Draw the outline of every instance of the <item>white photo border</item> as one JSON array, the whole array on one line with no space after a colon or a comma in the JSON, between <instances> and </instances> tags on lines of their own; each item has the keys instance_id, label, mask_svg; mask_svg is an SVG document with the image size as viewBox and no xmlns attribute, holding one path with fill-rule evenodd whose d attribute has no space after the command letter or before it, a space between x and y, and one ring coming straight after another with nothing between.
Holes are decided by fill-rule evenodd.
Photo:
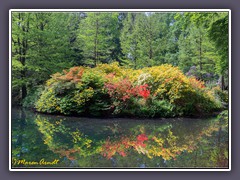
<instances>
[{"instance_id":1,"label":"white photo border","mask_svg":"<svg viewBox=\"0 0 240 180\"><path fill-rule=\"evenodd\" d=\"M229 9L10 9L9 12L9 171L231 171L231 10ZM12 12L228 12L229 24L228 28L229 46L229 64L228 62L229 68L228 72L229 74L229 107L228 117L229 129L229 167L224 169L216 168L180 168L182 169L176 168L167 169L163 168L149 168L145 169L139 168L81 168L43 168L12 168L12 163L11 152L12 148L11 146L12 142L11 135L11 123L12 117L11 119L12 99L11 100L12 92L12 85L11 87L12 81L12 47L11 38L12 32L11 34L12 24Z\"/></svg>"}]
</instances>

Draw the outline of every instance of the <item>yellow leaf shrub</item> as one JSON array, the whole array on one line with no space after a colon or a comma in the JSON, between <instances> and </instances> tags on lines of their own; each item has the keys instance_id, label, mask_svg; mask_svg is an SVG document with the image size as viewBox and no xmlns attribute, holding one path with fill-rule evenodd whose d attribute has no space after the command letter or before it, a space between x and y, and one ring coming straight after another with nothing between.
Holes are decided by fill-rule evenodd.
<instances>
[{"instance_id":1,"label":"yellow leaf shrub","mask_svg":"<svg viewBox=\"0 0 240 180\"><path fill-rule=\"evenodd\" d=\"M59 108L58 102L60 99L56 97L55 93L54 95L54 90L51 88L48 89L44 91L43 92L39 100L37 101L36 106L37 110L43 112L52 113L59 112L60 110L60 106Z\"/></svg>"}]
</instances>

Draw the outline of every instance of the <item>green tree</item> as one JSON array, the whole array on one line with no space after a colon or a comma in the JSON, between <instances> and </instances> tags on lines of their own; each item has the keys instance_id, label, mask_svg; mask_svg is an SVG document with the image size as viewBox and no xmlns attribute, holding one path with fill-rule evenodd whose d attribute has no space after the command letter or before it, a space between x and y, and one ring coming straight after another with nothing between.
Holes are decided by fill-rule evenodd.
<instances>
[{"instance_id":1,"label":"green tree","mask_svg":"<svg viewBox=\"0 0 240 180\"><path fill-rule=\"evenodd\" d=\"M164 18L165 20L164 22L166 23L165 30L166 43L165 44L166 47L164 53L165 51L163 58L164 56L164 62L171 64L175 66L178 66L179 62L178 58L179 52L179 44L178 44L181 32L180 22L176 21L174 17L175 17L177 13L166 13Z\"/></svg>"},{"instance_id":2,"label":"green tree","mask_svg":"<svg viewBox=\"0 0 240 180\"><path fill-rule=\"evenodd\" d=\"M12 18L12 57L13 55L12 62L13 78L12 85L13 91L18 91L22 93L20 95L16 92L16 96L21 96L19 98L23 99L26 97L27 93L27 89L26 84L27 82L25 78L26 76L27 68L26 61L27 55L29 48L29 38L28 34L30 26L30 14L24 13L13 13Z\"/></svg>"},{"instance_id":3,"label":"green tree","mask_svg":"<svg viewBox=\"0 0 240 180\"><path fill-rule=\"evenodd\" d=\"M124 22L124 26L121 35L121 43L124 54L130 65L131 65L135 68L162 64L165 63L174 62L172 54L176 54L177 50L177 44L173 35L176 34L169 32L174 20L174 14L168 13L161 13L145 12L143 13L128 13L127 17Z\"/></svg>"},{"instance_id":4,"label":"green tree","mask_svg":"<svg viewBox=\"0 0 240 180\"><path fill-rule=\"evenodd\" d=\"M184 35L181 36L180 45L180 53L179 58L180 60L179 65L185 73L189 70L191 66L196 66L196 70L195 75L199 78L203 80L207 80L203 77L208 73L214 73L214 69L215 61L218 57L216 53L216 51L213 45L209 41L206 31L207 30L202 27L197 27L193 25L188 29L188 35L184 37Z\"/></svg>"},{"instance_id":5,"label":"green tree","mask_svg":"<svg viewBox=\"0 0 240 180\"><path fill-rule=\"evenodd\" d=\"M138 35L137 30L136 19L138 15L138 13L127 13L127 16L123 22L123 28L121 32L121 36L120 38L122 50L125 56L126 62L128 64L136 69L138 65L139 55L138 48L139 50L139 43L137 39Z\"/></svg>"},{"instance_id":6,"label":"green tree","mask_svg":"<svg viewBox=\"0 0 240 180\"><path fill-rule=\"evenodd\" d=\"M179 40L179 66L185 73L188 72L191 67L195 66L195 72L191 72L200 79L205 80L209 80L209 77L214 78L214 74L216 74L216 64L219 59L219 53L217 53L216 47L210 39L209 34L209 28L215 16L215 13L178 13L175 17L179 23L182 31Z\"/></svg>"},{"instance_id":7,"label":"green tree","mask_svg":"<svg viewBox=\"0 0 240 180\"><path fill-rule=\"evenodd\" d=\"M80 28L78 34L78 42L79 46L83 51L83 55L85 64L92 65L96 66L99 63L107 63L113 61L116 56L115 51L114 51L117 46L116 41L114 41L118 35L118 13L107 13L95 12L93 13L91 12L86 14L86 18L81 21L80 24Z\"/></svg>"},{"instance_id":8,"label":"green tree","mask_svg":"<svg viewBox=\"0 0 240 180\"><path fill-rule=\"evenodd\" d=\"M80 65L95 66L99 63L109 63L113 61L117 61L122 65L127 65L136 69L143 67L163 64L167 63L175 66L179 66L184 73L191 71L191 67L196 67L196 72L192 74L203 80L210 80L206 75L210 75L215 80L220 77L222 90L227 87L228 69L228 13L222 12L168 12L170 13L144 12L71 12L67 13L51 12L12 12L12 90L13 100L20 102L36 90L38 86L43 84L54 73L59 72L72 66Z\"/></svg>"},{"instance_id":9,"label":"green tree","mask_svg":"<svg viewBox=\"0 0 240 180\"><path fill-rule=\"evenodd\" d=\"M226 87L224 77L228 77L228 72L229 52L229 48L228 43L229 35L228 31L229 31L228 27L229 22L228 21L229 17L227 13L219 13L218 16L219 18L211 24L210 28L209 29L209 36L212 41L213 43L214 41L215 46L220 57L216 62L216 71L221 77L221 84L222 90Z\"/></svg>"},{"instance_id":10,"label":"green tree","mask_svg":"<svg viewBox=\"0 0 240 180\"><path fill-rule=\"evenodd\" d=\"M20 97L20 99L24 99L31 90L36 88L36 86L43 84L50 76L50 75L63 69L72 66L74 61L72 59L74 52L71 47L71 36L73 31L71 23L72 14L60 13L37 13L29 12L25 13L21 12L12 12L12 59L13 75L12 73L13 95L16 97Z\"/></svg>"},{"instance_id":11,"label":"green tree","mask_svg":"<svg viewBox=\"0 0 240 180\"><path fill-rule=\"evenodd\" d=\"M228 59L229 61L228 54L228 21L229 17L228 13L224 12L199 13L193 12L187 12L185 13L178 13L175 17L177 21L181 23L182 30L184 31L188 28L193 25L199 30L204 29L204 35L207 40L206 42L210 48L215 53L209 53L208 51L208 54L211 58L208 59L214 60L214 64L215 64L213 68L216 74L218 74L221 78L221 86L223 90L225 87L225 78L228 78L228 72L227 74L228 66Z\"/></svg>"},{"instance_id":12,"label":"green tree","mask_svg":"<svg viewBox=\"0 0 240 180\"><path fill-rule=\"evenodd\" d=\"M158 61L159 59L159 49L163 47L160 37L160 33L162 33L160 27L161 23L160 25L158 17L155 13L140 13L137 19L136 25L137 23L137 28L138 38L137 38L139 45L139 57L141 60L141 66L150 66L154 64L154 61Z\"/></svg>"}]
</instances>

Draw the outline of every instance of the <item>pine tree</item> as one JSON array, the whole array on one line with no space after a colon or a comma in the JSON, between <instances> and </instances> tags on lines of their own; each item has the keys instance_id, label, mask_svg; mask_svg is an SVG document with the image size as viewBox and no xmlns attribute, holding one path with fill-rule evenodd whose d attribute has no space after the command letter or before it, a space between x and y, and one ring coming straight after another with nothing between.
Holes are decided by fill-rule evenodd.
<instances>
[{"instance_id":1,"label":"pine tree","mask_svg":"<svg viewBox=\"0 0 240 180\"><path fill-rule=\"evenodd\" d=\"M196 68L194 73L192 72L196 77L202 80L207 80L214 72L215 61L218 57L215 47L209 42L209 39L207 35L207 30L203 26L199 26L197 27L193 24L187 28L186 32L181 35L181 38L179 44L180 51L179 54L179 61L180 59L179 65L180 67L185 73L190 70L190 68L194 66Z\"/></svg>"},{"instance_id":2,"label":"pine tree","mask_svg":"<svg viewBox=\"0 0 240 180\"><path fill-rule=\"evenodd\" d=\"M135 69L138 67L139 63L139 51L138 53L139 47L138 35L137 30L136 19L139 14L137 13L128 13L123 23L123 28L121 32L121 36L120 38L122 50L125 56L125 58L127 61L125 63L135 68Z\"/></svg>"},{"instance_id":3,"label":"pine tree","mask_svg":"<svg viewBox=\"0 0 240 180\"><path fill-rule=\"evenodd\" d=\"M114 40L118 34L118 14L116 13L109 13L93 12L95 13L90 12L89 14L88 12L86 18L81 21L78 36L78 40L79 46L83 51L83 55L85 62L85 64L92 65L96 66L99 63L106 63L114 60L114 50L116 47L116 43Z\"/></svg>"},{"instance_id":4,"label":"pine tree","mask_svg":"<svg viewBox=\"0 0 240 180\"><path fill-rule=\"evenodd\" d=\"M71 48L70 38L71 38L70 22L71 14L57 13L51 13L47 12L41 13L25 12L27 13L19 12L12 12L12 53L13 75L13 90L18 97L20 93L21 100L26 97L28 91L35 88L37 85L42 84L48 79L49 79L50 75L63 69L71 67L73 64L71 57L74 53Z\"/></svg>"}]
</instances>

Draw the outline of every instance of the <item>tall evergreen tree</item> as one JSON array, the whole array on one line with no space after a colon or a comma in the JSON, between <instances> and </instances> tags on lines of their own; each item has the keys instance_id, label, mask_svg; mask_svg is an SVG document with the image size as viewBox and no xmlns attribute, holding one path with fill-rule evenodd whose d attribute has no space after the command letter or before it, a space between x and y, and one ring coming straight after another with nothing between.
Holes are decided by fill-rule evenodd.
<instances>
[{"instance_id":1,"label":"tall evergreen tree","mask_svg":"<svg viewBox=\"0 0 240 180\"><path fill-rule=\"evenodd\" d=\"M62 70L62 69L71 67L73 65L73 61L71 58L74 52L72 51L70 42L71 38L71 30L69 30L71 14L59 13L33 13L13 12L12 17L12 53L13 75L13 91L15 92L16 96L20 95L21 99L25 99L28 90L29 91L36 86L45 82L49 78L51 74Z\"/></svg>"},{"instance_id":2,"label":"tall evergreen tree","mask_svg":"<svg viewBox=\"0 0 240 180\"><path fill-rule=\"evenodd\" d=\"M123 51L128 62L131 62L136 69L140 67L156 65L171 62L175 60L169 60L169 57L171 57L171 53L176 55L177 49L177 44L175 40L169 30L172 25L174 18L173 14L167 13L154 13L147 12L143 13L129 13L124 23L124 27L121 34L121 43ZM168 57L165 56L168 54Z\"/></svg>"},{"instance_id":3,"label":"tall evergreen tree","mask_svg":"<svg viewBox=\"0 0 240 180\"><path fill-rule=\"evenodd\" d=\"M208 27L203 23L198 22L200 21L194 22L196 21L196 17L194 18L188 14L187 13L186 18L183 14L181 21L180 19L178 20L183 22L182 34L180 35L179 46L179 65L180 67L185 73L191 69L191 73L196 76L200 79L203 80L207 80L211 77L212 77L215 72L214 67L215 67L215 63L219 57L217 53L216 54L216 49L214 45L210 41L209 37L208 36ZM184 26L184 22L189 18L189 20L187 26ZM192 68L190 67L194 67L194 73Z\"/></svg>"},{"instance_id":4,"label":"tall evergreen tree","mask_svg":"<svg viewBox=\"0 0 240 180\"><path fill-rule=\"evenodd\" d=\"M114 41L114 40L118 34L118 14L116 13L109 13L93 12L95 13L90 12L89 14L88 12L86 18L81 21L80 26L81 28L79 29L78 38L79 47L83 50L83 55L85 62L85 64L92 65L96 66L99 63L105 63L113 61L115 57L114 51L117 45L116 46L116 41Z\"/></svg>"},{"instance_id":5,"label":"tall evergreen tree","mask_svg":"<svg viewBox=\"0 0 240 180\"><path fill-rule=\"evenodd\" d=\"M161 36L161 33L163 33L163 29L160 22L160 19L158 19L159 16L155 13L140 13L137 19L136 25L137 27L136 31L138 35L138 38L137 38L139 46L139 57L141 60L141 65L144 66L151 66L154 64L154 60L156 62L160 60L159 54L160 56L161 52L162 48L163 50L164 43L163 36Z\"/></svg>"},{"instance_id":6,"label":"tall evergreen tree","mask_svg":"<svg viewBox=\"0 0 240 180\"><path fill-rule=\"evenodd\" d=\"M12 68L13 72L12 85L13 91L17 92L16 93L15 96L20 96L19 98L23 99L26 97L27 93L27 82L26 78L27 72L27 66L26 64L28 51L29 49L29 38L30 20L31 16L27 13L13 13L12 18Z\"/></svg>"},{"instance_id":7,"label":"tall evergreen tree","mask_svg":"<svg viewBox=\"0 0 240 180\"><path fill-rule=\"evenodd\" d=\"M225 83L226 80L225 79L229 77L228 72L229 52L229 45L228 47L229 40L228 42L229 36L229 32L228 34L229 28L228 29L229 23L229 17L227 13L218 13L217 20L214 21L209 28L209 37L214 43L218 53L220 57L216 60L216 71L221 77L221 87L223 91L227 86Z\"/></svg>"},{"instance_id":8,"label":"tall evergreen tree","mask_svg":"<svg viewBox=\"0 0 240 180\"><path fill-rule=\"evenodd\" d=\"M139 48L138 35L137 30L136 19L139 14L140 13L128 13L123 23L123 28L121 32L121 38L120 36L121 45L123 52L127 61L125 62L136 69L138 67L139 63Z\"/></svg>"},{"instance_id":9,"label":"tall evergreen tree","mask_svg":"<svg viewBox=\"0 0 240 180\"><path fill-rule=\"evenodd\" d=\"M208 48L207 47L208 51L206 54L208 54L208 59L210 59L209 63L213 61L214 61L214 68L211 64L211 70L214 70L214 73L219 75L220 77L221 75L221 86L223 90L225 86L224 79L228 77L228 73L226 73L228 69L228 17L229 19L228 13L224 12L213 12L209 13L203 12L205 13L195 12L186 12L184 13L178 13L176 16L177 21L182 24L182 28L185 32L189 27L194 25L198 30L202 29L206 30L204 32L204 36L207 40L205 44L207 44ZM192 37L192 41L193 39L195 37ZM212 53L209 52L212 51Z\"/></svg>"}]
</instances>

